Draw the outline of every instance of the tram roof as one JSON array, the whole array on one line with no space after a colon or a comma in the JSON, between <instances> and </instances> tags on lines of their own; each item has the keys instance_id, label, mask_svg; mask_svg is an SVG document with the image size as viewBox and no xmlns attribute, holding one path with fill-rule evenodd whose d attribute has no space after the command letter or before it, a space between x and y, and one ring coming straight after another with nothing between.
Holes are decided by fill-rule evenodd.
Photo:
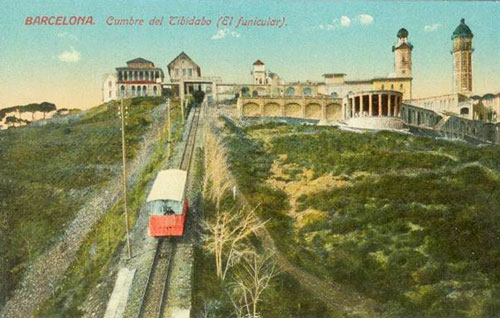
<instances>
[{"instance_id":1,"label":"tram roof","mask_svg":"<svg viewBox=\"0 0 500 318\"><path fill-rule=\"evenodd\" d=\"M183 199L185 186L187 178L187 171L183 170L175 169L171 169L167 170L163 170L159 172L155 180L146 202L150 202L158 200L163 200L182 201Z\"/></svg>"}]
</instances>

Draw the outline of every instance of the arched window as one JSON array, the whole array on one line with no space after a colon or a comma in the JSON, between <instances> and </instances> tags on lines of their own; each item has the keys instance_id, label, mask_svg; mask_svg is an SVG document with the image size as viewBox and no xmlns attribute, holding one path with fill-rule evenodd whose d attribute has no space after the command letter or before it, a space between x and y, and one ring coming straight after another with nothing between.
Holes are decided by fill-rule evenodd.
<instances>
[{"instance_id":1,"label":"arched window","mask_svg":"<svg viewBox=\"0 0 500 318\"><path fill-rule=\"evenodd\" d=\"M311 96L312 93L311 88L307 87L303 89L303 94L306 96Z\"/></svg>"},{"instance_id":2,"label":"arched window","mask_svg":"<svg viewBox=\"0 0 500 318\"><path fill-rule=\"evenodd\" d=\"M332 92L331 95L333 98L338 98L338 96L339 96L337 92Z\"/></svg>"},{"instance_id":3,"label":"arched window","mask_svg":"<svg viewBox=\"0 0 500 318\"><path fill-rule=\"evenodd\" d=\"M394 84L391 84L391 90L395 89L394 88Z\"/></svg>"},{"instance_id":4,"label":"arched window","mask_svg":"<svg viewBox=\"0 0 500 318\"><path fill-rule=\"evenodd\" d=\"M135 96L136 92L135 86L132 86L131 88L132 96Z\"/></svg>"},{"instance_id":5,"label":"arched window","mask_svg":"<svg viewBox=\"0 0 500 318\"><path fill-rule=\"evenodd\" d=\"M144 96L148 96L147 93L147 87L145 86L143 86L143 94Z\"/></svg>"},{"instance_id":6,"label":"arched window","mask_svg":"<svg viewBox=\"0 0 500 318\"><path fill-rule=\"evenodd\" d=\"M252 97L258 97L258 93L257 90L254 90L252 93Z\"/></svg>"},{"instance_id":7,"label":"arched window","mask_svg":"<svg viewBox=\"0 0 500 318\"><path fill-rule=\"evenodd\" d=\"M383 91L385 89L385 85L382 85L381 88Z\"/></svg>"},{"instance_id":8,"label":"arched window","mask_svg":"<svg viewBox=\"0 0 500 318\"><path fill-rule=\"evenodd\" d=\"M250 91L248 87L243 87L241 90L242 97L243 96L248 97L249 95L249 91Z\"/></svg>"},{"instance_id":9,"label":"arched window","mask_svg":"<svg viewBox=\"0 0 500 318\"><path fill-rule=\"evenodd\" d=\"M403 84L401 82L400 86L400 90L403 90Z\"/></svg>"},{"instance_id":10,"label":"arched window","mask_svg":"<svg viewBox=\"0 0 500 318\"><path fill-rule=\"evenodd\" d=\"M137 96L141 96L141 86L138 86L137 89Z\"/></svg>"},{"instance_id":11,"label":"arched window","mask_svg":"<svg viewBox=\"0 0 500 318\"><path fill-rule=\"evenodd\" d=\"M294 96L295 94L295 89L292 87L288 87L285 92L285 95L288 96Z\"/></svg>"},{"instance_id":12,"label":"arched window","mask_svg":"<svg viewBox=\"0 0 500 318\"><path fill-rule=\"evenodd\" d=\"M157 96L157 86L154 86L153 89L154 95Z\"/></svg>"}]
</instances>

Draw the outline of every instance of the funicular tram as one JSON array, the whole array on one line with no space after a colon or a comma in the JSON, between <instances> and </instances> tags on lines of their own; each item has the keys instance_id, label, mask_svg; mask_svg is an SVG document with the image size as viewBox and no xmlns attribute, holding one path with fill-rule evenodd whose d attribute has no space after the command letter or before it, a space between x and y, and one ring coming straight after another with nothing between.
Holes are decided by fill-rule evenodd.
<instances>
[{"instance_id":1,"label":"funicular tram","mask_svg":"<svg viewBox=\"0 0 500 318\"><path fill-rule=\"evenodd\" d=\"M150 210L149 221L149 235L153 237L182 236L184 233L184 227L189 206L188 201L185 197L185 192L187 177L187 171L178 169L168 169L159 172L154 182L151 190L147 198L147 202Z\"/></svg>"}]
</instances>

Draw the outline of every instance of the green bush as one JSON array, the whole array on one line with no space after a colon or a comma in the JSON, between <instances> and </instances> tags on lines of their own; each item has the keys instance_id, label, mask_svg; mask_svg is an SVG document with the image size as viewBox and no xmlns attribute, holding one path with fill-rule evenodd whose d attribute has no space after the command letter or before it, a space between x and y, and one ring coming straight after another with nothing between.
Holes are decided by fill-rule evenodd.
<instances>
[{"instance_id":1,"label":"green bush","mask_svg":"<svg viewBox=\"0 0 500 318\"><path fill-rule=\"evenodd\" d=\"M467 144L387 132L358 134L327 127L291 126L269 123L255 125L242 129L227 121L227 143L230 147L231 168L252 204L260 204L262 216L272 219L267 227L280 249L288 254L289 258L310 272L324 278L343 283L378 301L384 317L492 317L492 312L499 307L498 288L500 280L500 150L497 146L478 147ZM295 220L286 214L289 207L285 193L281 189L272 190L263 183L269 177L271 164L281 155L287 155L282 163L294 166L287 173L293 178L300 178L303 169L312 169L316 178L329 172L349 183L344 187L335 187L301 196L298 201L297 212L310 208L322 211L328 215L328 219L296 229L294 225Z\"/></svg>"}]
</instances>

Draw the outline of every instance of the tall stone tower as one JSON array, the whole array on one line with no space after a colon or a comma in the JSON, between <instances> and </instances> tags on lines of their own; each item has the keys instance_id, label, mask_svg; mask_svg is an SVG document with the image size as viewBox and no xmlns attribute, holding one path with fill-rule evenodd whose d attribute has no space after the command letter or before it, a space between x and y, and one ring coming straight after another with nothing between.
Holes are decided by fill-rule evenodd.
<instances>
[{"instance_id":1,"label":"tall stone tower","mask_svg":"<svg viewBox=\"0 0 500 318\"><path fill-rule=\"evenodd\" d=\"M462 18L460 23L452 34L453 46L451 53L453 56L453 89L454 93L460 93L468 96L472 94L472 54L473 50L472 45L472 41L473 35L469 27L465 24L465 20Z\"/></svg>"},{"instance_id":2,"label":"tall stone tower","mask_svg":"<svg viewBox=\"0 0 500 318\"><path fill-rule=\"evenodd\" d=\"M397 36L398 40L397 44L392 47L392 51L394 52L395 64L395 68L396 76L401 77L411 77L412 65L412 52L413 46L408 40L408 31L404 28L402 28L398 31Z\"/></svg>"}]
</instances>

